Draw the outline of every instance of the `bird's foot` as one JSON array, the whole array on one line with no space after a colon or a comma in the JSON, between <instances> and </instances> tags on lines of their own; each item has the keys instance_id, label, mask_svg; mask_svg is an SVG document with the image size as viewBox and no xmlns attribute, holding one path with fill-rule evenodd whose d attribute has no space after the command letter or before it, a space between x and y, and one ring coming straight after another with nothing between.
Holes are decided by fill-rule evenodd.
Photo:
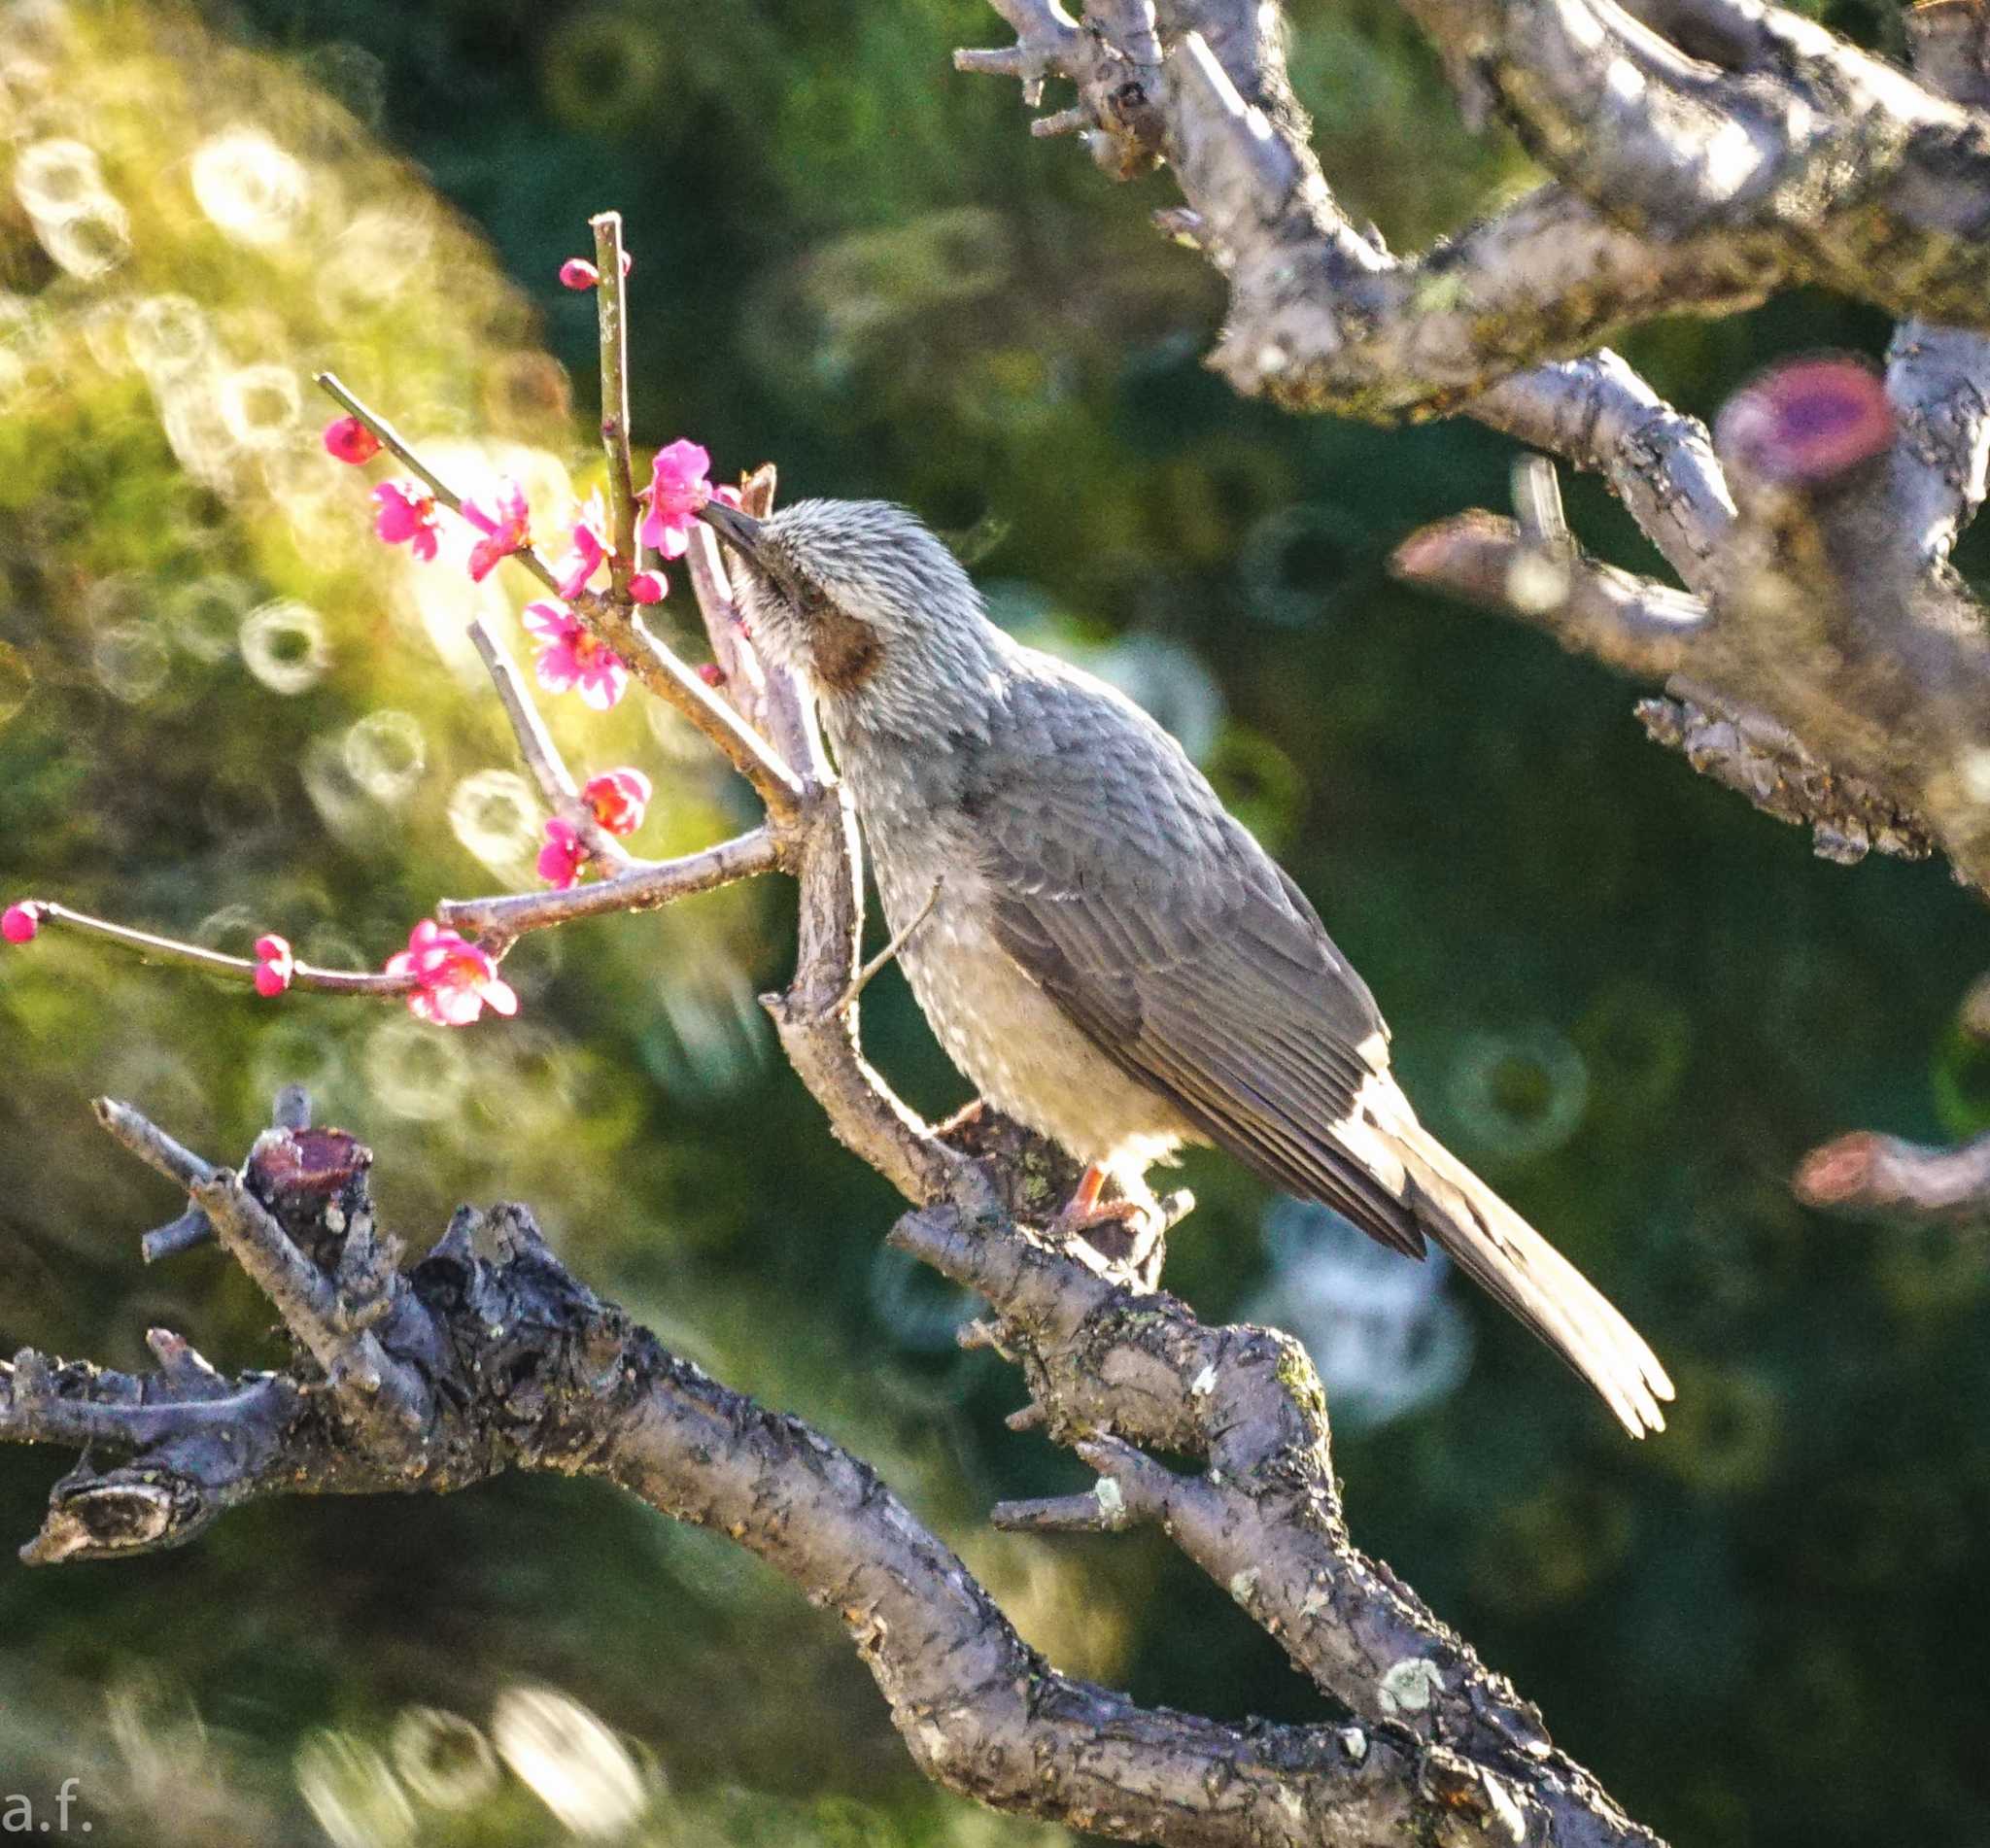
<instances>
[{"instance_id":1,"label":"bird's foot","mask_svg":"<svg viewBox=\"0 0 1990 1848\"><path fill-rule=\"evenodd\" d=\"M1166 1231L1191 1203L1187 1194L1172 1195L1163 1203L1142 1188L1139 1194L1106 1202L1099 1197L1109 1176L1101 1169L1088 1166L1073 1194L1046 1228L1048 1237L1063 1241L1079 1238L1098 1253L1108 1271L1129 1278L1144 1289L1157 1289L1164 1257Z\"/></svg>"}]
</instances>

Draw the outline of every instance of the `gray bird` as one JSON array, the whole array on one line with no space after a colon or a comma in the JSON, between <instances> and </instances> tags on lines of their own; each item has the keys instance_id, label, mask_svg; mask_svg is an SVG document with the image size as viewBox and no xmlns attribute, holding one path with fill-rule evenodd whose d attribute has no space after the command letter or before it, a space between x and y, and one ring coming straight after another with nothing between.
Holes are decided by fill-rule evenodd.
<instances>
[{"instance_id":1,"label":"gray bird","mask_svg":"<svg viewBox=\"0 0 1990 1848\"><path fill-rule=\"evenodd\" d=\"M1368 988L1335 948L1309 901L1233 816L1171 736L1111 686L1006 635L948 549L905 509L886 503L804 500L760 521L714 501L703 515L742 560L738 596L756 646L808 687L859 818L911 990L950 1057L994 1107L1057 1142L1089 1166L1072 1213L1090 1213L1108 1176L1127 1201L1147 1201L1144 1170L1186 1142L1217 1145L1279 1189L1333 1207L1381 1243L1422 1258L1426 1235L1594 1386L1632 1435L1660 1429L1672 1384L1641 1337L1577 1270L1423 1127L1389 1070L1389 1033Z\"/></svg>"}]
</instances>

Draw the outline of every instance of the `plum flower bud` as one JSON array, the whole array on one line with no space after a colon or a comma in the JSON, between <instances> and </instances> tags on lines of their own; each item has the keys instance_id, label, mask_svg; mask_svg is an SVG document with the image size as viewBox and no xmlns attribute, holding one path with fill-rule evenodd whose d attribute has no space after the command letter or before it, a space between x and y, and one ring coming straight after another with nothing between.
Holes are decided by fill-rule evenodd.
<instances>
[{"instance_id":1,"label":"plum flower bud","mask_svg":"<svg viewBox=\"0 0 1990 1848\"><path fill-rule=\"evenodd\" d=\"M254 946L257 964L253 979L257 993L265 998L273 998L290 988L294 970L294 961L291 945L286 939L270 933L257 939Z\"/></svg>"},{"instance_id":2,"label":"plum flower bud","mask_svg":"<svg viewBox=\"0 0 1990 1848\"><path fill-rule=\"evenodd\" d=\"M584 257L572 257L564 262L559 272L559 279L566 288L578 291L592 289L600 284L600 271L596 264ZM627 278L633 270L633 256L625 249L621 255L620 264L623 277Z\"/></svg>"},{"instance_id":3,"label":"plum flower bud","mask_svg":"<svg viewBox=\"0 0 1990 1848\"><path fill-rule=\"evenodd\" d=\"M378 437L357 417L349 415L335 420L326 426L323 433L324 446L332 457L349 464L362 464L380 453L382 445Z\"/></svg>"},{"instance_id":4,"label":"plum flower bud","mask_svg":"<svg viewBox=\"0 0 1990 1848\"><path fill-rule=\"evenodd\" d=\"M551 817L544 823L544 841L536 860L536 870L540 878L556 890L566 890L574 886L592 858L572 823L561 817Z\"/></svg>"},{"instance_id":5,"label":"plum flower bud","mask_svg":"<svg viewBox=\"0 0 1990 1848\"><path fill-rule=\"evenodd\" d=\"M668 581L658 572L640 571L631 575L628 587L631 598L637 605L648 605L662 601L668 593Z\"/></svg>"},{"instance_id":6,"label":"plum flower bud","mask_svg":"<svg viewBox=\"0 0 1990 1848\"><path fill-rule=\"evenodd\" d=\"M467 562L471 580L481 582L502 559L530 545L529 510L523 491L516 482L507 478L498 483L490 493L466 497L462 504L462 516L484 535L473 546Z\"/></svg>"},{"instance_id":7,"label":"plum flower bud","mask_svg":"<svg viewBox=\"0 0 1990 1848\"><path fill-rule=\"evenodd\" d=\"M697 670L700 678L707 688L717 689L726 684L726 676L723 670L716 663L707 662L699 664Z\"/></svg>"},{"instance_id":8,"label":"plum flower bud","mask_svg":"<svg viewBox=\"0 0 1990 1848\"><path fill-rule=\"evenodd\" d=\"M641 825L654 789L649 779L642 771L630 768L624 768L598 775L587 782L582 791L583 798L605 832L619 838L634 834Z\"/></svg>"},{"instance_id":9,"label":"plum flower bud","mask_svg":"<svg viewBox=\"0 0 1990 1848\"><path fill-rule=\"evenodd\" d=\"M0 913L0 938L10 944L22 944L32 940L39 931L39 918L33 906L28 903L16 903Z\"/></svg>"},{"instance_id":10,"label":"plum flower bud","mask_svg":"<svg viewBox=\"0 0 1990 1848\"><path fill-rule=\"evenodd\" d=\"M653 480L642 496L649 505L640 530L641 542L669 559L680 558L687 551L692 524L699 510L712 497L713 491L708 476L710 457L703 447L680 438L662 449L653 457Z\"/></svg>"}]
</instances>

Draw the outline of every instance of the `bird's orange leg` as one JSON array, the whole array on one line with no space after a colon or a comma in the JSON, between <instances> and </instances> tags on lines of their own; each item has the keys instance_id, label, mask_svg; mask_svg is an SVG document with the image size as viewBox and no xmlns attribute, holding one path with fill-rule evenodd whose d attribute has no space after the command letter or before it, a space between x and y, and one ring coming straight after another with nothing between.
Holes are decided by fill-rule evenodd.
<instances>
[{"instance_id":1,"label":"bird's orange leg","mask_svg":"<svg viewBox=\"0 0 1990 1848\"><path fill-rule=\"evenodd\" d=\"M1112 1264L1124 1267L1151 1286L1157 1278L1164 1220L1155 1201L1141 1188L1136 1196L1106 1202L1099 1198L1111 1175L1108 1169L1093 1163L1085 1168L1074 1191L1046 1229L1053 1238L1081 1238Z\"/></svg>"}]
</instances>

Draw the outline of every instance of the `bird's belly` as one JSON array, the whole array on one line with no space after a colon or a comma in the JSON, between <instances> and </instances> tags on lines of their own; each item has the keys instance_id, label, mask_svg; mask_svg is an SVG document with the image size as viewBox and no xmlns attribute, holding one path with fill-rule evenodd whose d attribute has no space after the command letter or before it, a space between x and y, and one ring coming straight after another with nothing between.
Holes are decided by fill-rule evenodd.
<instances>
[{"instance_id":1,"label":"bird's belly","mask_svg":"<svg viewBox=\"0 0 1990 1848\"><path fill-rule=\"evenodd\" d=\"M972 893L957 889L950 891L943 879L940 898L902 951L901 961L920 1007L951 1060L993 1107L1055 1141L1080 1159L1133 1173L1180 1145L1189 1128L1166 1099L1129 1077L1093 1044L1000 947ZM934 885L879 863L879 885L894 931L918 912Z\"/></svg>"}]
</instances>

